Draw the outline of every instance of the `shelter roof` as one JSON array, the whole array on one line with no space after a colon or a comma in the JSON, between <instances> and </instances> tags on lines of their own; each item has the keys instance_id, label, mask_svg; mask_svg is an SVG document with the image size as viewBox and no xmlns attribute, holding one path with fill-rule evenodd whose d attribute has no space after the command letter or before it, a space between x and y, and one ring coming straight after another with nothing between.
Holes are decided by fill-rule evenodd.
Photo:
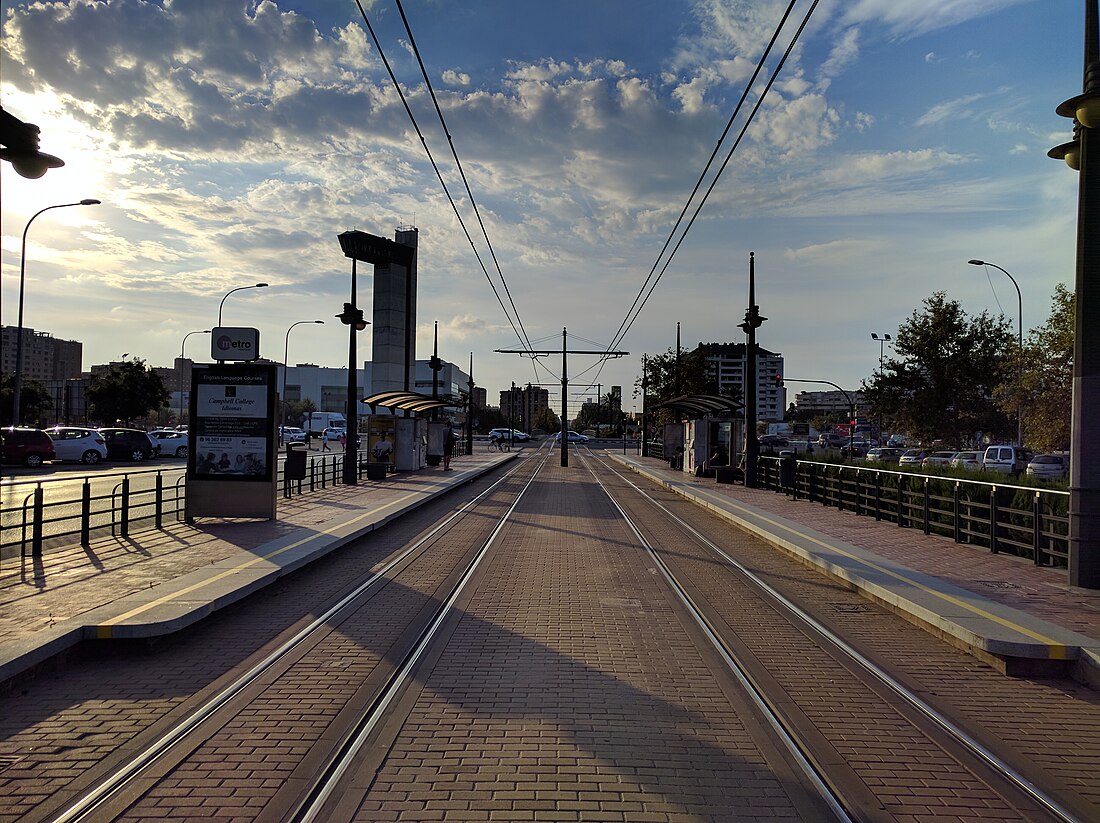
<instances>
[{"instance_id":1,"label":"shelter roof","mask_svg":"<svg viewBox=\"0 0 1100 823\"><path fill-rule=\"evenodd\" d=\"M443 408L451 405L450 401L441 399L434 399L429 396L413 392L399 391L388 391L374 394L362 399L361 402L370 406L372 410L376 407L408 411L416 413Z\"/></svg>"},{"instance_id":2,"label":"shelter roof","mask_svg":"<svg viewBox=\"0 0 1100 823\"><path fill-rule=\"evenodd\" d=\"M744 404L727 397L715 395L683 395L658 404L652 408L665 408L698 416L713 415L725 412L735 412L744 408Z\"/></svg>"}]
</instances>

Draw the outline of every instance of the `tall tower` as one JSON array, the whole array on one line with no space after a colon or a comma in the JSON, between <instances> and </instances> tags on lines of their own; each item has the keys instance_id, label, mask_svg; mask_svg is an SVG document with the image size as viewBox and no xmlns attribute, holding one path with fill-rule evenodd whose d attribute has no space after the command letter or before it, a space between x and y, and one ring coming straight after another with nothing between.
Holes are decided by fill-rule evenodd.
<instances>
[{"instance_id":1,"label":"tall tower","mask_svg":"<svg viewBox=\"0 0 1100 823\"><path fill-rule=\"evenodd\" d=\"M407 265L394 261L374 264L374 285L371 394L386 391L412 391L415 384L416 303L417 295L416 251L418 244L418 228L402 227L395 232L395 242L412 250Z\"/></svg>"}]
</instances>

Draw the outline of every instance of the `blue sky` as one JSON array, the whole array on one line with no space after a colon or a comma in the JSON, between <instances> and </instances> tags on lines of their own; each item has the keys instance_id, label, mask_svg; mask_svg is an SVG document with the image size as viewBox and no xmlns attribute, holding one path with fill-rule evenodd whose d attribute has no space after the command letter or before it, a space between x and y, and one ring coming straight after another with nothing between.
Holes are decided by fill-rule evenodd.
<instances>
[{"instance_id":1,"label":"blue sky","mask_svg":"<svg viewBox=\"0 0 1100 823\"><path fill-rule=\"evenodd\" d=\"M103 206L54 210L34 221L28 241L25 325L84 342L84 368L131 353L154 365L171 365L187 332L214 326L221 297L233 287L266 280L271 287L236 293L225 302L225 324L259 327L262 355L281 361L286 331L297 320L325 319L326 326L298 326L291 338L290 361L340 367L346 360L346 330L333 317L347 298L349 269L335 236L350 227L390 237L399 224L420 228L418 357L430 356L432 322L439 320L441 356L465 366L473 351L475 379L495 397L510 382L557 381L561 362L549 359L544 368L493 350L520 345L452 211L361 21L355 2L112 1L4 4L0 98L7 110L43 128L42 148L67 160L40 180L25 180L2 164L2 323L15 324L21 233L31 215L43 206L95 196ZM880 348L869 333L893 333L929 294L943 290L974 314L987 309L1017 324L1016 292L1002 272L966 265L974 257L1007 268L1021 286L1025 332L1046 320L1056 283L1073 283L1077 178L1045 150L1070 138L1070 123L1054 114L1055 105L1081 91L1082 4L1073 0L823 0L695 225L619 347L632 355L597 367L595 358L574 357L568 370L577 383L632 386L643 354L672 347L678 320L683 343L743 340L748 254L755 251L762 345L785 356L787 375L855 387L876 367ZM536 347L556 348L564 325L575 348L608 346L654 262L787 2L757 0L407 3L404 7L525 330ZM493 279L496 275L392 0L363 3ZM205 360L204 337L188 340L186 355ZM811 0L799 0L791 19L800 20Z\"/></svg>"}]
</instances>

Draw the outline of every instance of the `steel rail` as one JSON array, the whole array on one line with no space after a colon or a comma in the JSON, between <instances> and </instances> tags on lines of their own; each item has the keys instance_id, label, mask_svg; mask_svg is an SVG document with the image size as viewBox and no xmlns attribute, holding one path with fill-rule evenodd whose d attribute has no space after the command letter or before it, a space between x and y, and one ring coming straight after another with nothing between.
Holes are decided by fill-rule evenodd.
<instances>
[{"instance_id":1,"label":"steel rail","mask_svg":"<svg viewBox=\"0 0 1100 823\"><path fill-rule=\"evenodd\" d=\"M441 522L436 527L392 559L357 587L304 627L195 710L51 819L55 823L72 823L85 820L199 726L233 699L346 609L357 605L356 601L376 586L385 582L388 573L446 529L514 475L522 466L516 466Z\"/></svg>"},{"instance_id":2,"label":"steel rail","mask_svg":"<svg viewBox=\"0 0 1100 823\"><path fill-rule=\"evenodd\" d=\"M803 610L681 518L609 464L602 462L603 466L618 477L703 545L719 556L785 611L825 639L879 682L938 727L1017 789L1044 807L1048 812L1066 823L1080 823L1079 819L953 722L927 703L817 620Z\"/></svg>"},{"instance_id":3,"label":"steel rail","mask_svg":"<svg viewBox=\"0 0 1100 823\"><path fill-rule=\"evenodd\" d=\"M327 802L370 738L393 702L401 692L419 662L427 651L458 600L527 491L534 482L546 462L544 458L471 560L447 598L441 604L429 623L413 643L413 647L396 668L376 698L358 720L329 760L319 771L320 775L309 792L283 819L296 823L310 823L328 818L322 816Z\"/></svg>"},{"instance_id":4,"label":"steel rail","mask_svg":"<svg viewBox=\"0 0 1100 823\"><path fill-rule=\"evenodd\" d=\"M657 551L642 533L639 527L618 502L599 476L589 465L593 477L639 541L688 612L781 742L787 749L807 779L840 822L855 823L859 819L849 813L837 791L828 784L826 775L812 761L806 747L788 727L782 716L767 699L706 617ZM621 476L611 468L612 473Z\"/></svg>"}]
</instances>

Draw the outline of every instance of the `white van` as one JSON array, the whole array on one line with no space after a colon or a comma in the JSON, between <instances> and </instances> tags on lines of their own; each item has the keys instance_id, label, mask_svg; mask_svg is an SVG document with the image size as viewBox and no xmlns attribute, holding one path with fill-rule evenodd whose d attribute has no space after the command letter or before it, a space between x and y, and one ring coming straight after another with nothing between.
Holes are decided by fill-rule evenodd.
<instances>
[{"instance_id":1,"label":"white van","mask_svg":"<svg viewBox=\"0 0 1100 823\"><path fill-rule=\"evenodd\" d=\"M1028 463L1032 457L1032 453L1024 449L1010 445L994 445L987 447L982 458L982 471L1003 473L1017 476L1024 472Z\"/></svg>"},{"instance_id":2,"label":"white van","mask_svg":"<svg viewBox=\"0 0 1100 823\"><path fill-rule=\"evenodd\" d=\"M311 414L303 414L302 421L302 427L312 435L319 436L328 428L338 429L347 429L346 417L342 413L322 412L315 411Z\"/></svg>"}]
</instances>

